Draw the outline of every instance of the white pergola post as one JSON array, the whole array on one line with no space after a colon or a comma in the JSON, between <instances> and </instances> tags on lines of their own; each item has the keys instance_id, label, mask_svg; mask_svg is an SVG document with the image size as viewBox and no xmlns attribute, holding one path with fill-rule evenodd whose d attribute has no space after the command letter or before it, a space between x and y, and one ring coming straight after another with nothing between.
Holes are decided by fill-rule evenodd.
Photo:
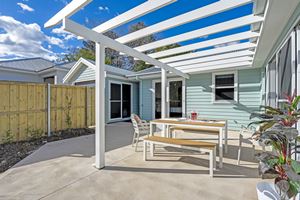
<instances>
[{"instance_id":1,"label":"white pergola post","mask_svg":"<svg viewBox=\"0 0 300 200\"><path fill-rule=\"evenodd\" d=\"M162 119L166 118L167 114L167 106L166 102L167 98L166 92L167 86L167 72L166 70L162 68L161 71L161 117ZM163 133L161 134L164 136L166 136L166 128L164 125L162 128Z\"/></svg>"},{"instance_id":2,"label":"white pergola post","mask_svg":"<svg viewBox=\"0 0 300 200\"><path fill-rule=\"evenodd\" d=\"M96 107L95 130L95 167L99 169L104 168L105 164L105 70L104 72L105 66L105 46L99 43L96 43L95 61L96 71L95 69L96 75L95 87L96 93L95 103Z\"/></svg>"}]
</instances>

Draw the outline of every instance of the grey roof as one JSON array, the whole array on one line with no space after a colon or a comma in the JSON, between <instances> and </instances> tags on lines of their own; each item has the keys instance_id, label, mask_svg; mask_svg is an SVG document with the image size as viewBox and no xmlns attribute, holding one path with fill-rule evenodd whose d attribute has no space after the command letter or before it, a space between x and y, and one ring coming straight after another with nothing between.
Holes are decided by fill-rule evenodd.
<instances>
[{"instance_id":1,"label":"grey roof","mask_svg":"<svg viewBox=\"0 0 300 200\"><path fill-rule=\"evenodd\" d=\"M33 72L37 72L53 66L54 64L54 63L48 60L41 58L27 58L25 59L17 59L4 61L0 61L0 67L8 68L13 69L29 71Z\"/></svg>"},{"instance_id":2,"label":"grey roof","mask_svg":"<svg viewBox=\"0 0 300 200\"><path fill-rule=\"evenodd\" d=\"M134 74L138 75L148 73L156 73L161 72L161 68L155 67L151 67L137 72Z\"/></svg>"},{"instance_id":3,"label":"grey roof","mask_svg":"<svg viewBox=\"0 0 300 200\"><path fill-rule=\"evenodd\" d=\"M43 58L38 57L36 58L14 59L12 60L0 61L0 67L8 68L13 69L28 71L33 72L38 72L52 68L58 68L67 69L67 70L71 69L74 64L77 62L75 61L58 64L55 64L54 62L47 60Z\"/></svg>"},{"instance_id":4,"label":"grey roof","mask_svg":"<svg viewBox=\"0 0 300 200\"><path fill-rule=\"evenodd\" d=\"M67 69L71 69L76 62L77 61L70 61L72 62L68 62L55 65L54 67L61 68L59 67Z\"/></svg>"}]
</instances>

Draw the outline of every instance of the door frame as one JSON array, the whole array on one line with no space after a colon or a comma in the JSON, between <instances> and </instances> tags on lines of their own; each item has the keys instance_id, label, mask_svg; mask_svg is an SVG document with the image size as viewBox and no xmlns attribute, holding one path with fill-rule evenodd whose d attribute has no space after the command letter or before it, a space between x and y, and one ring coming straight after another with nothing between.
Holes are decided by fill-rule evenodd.
<instances>
[{"instance_id":1,"label":"door frame","mask_svg":"<svg viewBox=\"0 0 300 200\"><path fill-rule=\"evenodd\" d=\"M111 80L109 80L108 83L109 84L108 91L108 121L110 122L114 122L127 120L131 119L129 118L131 117L123 118L123 84L130 85L130 92L131 90L130 99L130 111L132 114L133 110L133 84L131 83L119 81ZM120 100L121 105L120 110L121 108L121 117L119 118L111 118L111 99L110 101L111 95L111 84L119 84L121 87L121 102Z\"/></svg>"},{"instance_id":2,"label":"door frame","mask_svg":"<svg viewBox=\"0 0 300 200\"><path fill-rule=\"evenodd\" d=\"M167 81L167 89L166 96L167 100L166 101L167 117L169 117L169 111L170 107L169 98L169 86L170 82L177 81L182 81L182 117L186 116L186 79L184 78L168 78ZM152 90L151 88L152 94L152 119L155 119L155 84L161 82L161 79L156 79L152 80Z\"/></svg>"}]
</instances>

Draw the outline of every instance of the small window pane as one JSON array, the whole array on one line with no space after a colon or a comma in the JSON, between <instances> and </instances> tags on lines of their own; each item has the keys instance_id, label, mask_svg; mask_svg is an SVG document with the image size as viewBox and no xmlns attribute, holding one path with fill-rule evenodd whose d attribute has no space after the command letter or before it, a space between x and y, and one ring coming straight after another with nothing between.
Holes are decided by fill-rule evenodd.
<instances>
[{"instance_id":1,"label":"small window pane","mask_svg":"<svg viewBox=\"0 0 300 200\"><path fill-rule=\"evenodd\" d=\"M234 86L234 74L225 74L223 75L216 75L215 78L216 87L232 86Z\"/></svg>"},{"instance_id":2,"label":"small window pane","mask_svg":"<svg viewBox=\"0 0 300 200\"><path fill-rule=\"evenodd\" d=\"M121 85L119 84L113 84L112 82L111 87L111 100L121 100Z\"/></svg>"},{"instance_id":3,"label":"small window pane","mask_svg":"<svg viewBox=\"0 0 300 200\"><path fill-rule=\"evenodd\" d=\"M288 41L282 48L279 52L278 55L278 81L279 99L285 99L285 96L288 95L292 95L291 86L292 73L292 69L291 46L291 39L288 40Z\"/></svg>"},{"instance_id":4,"label":"small window pane","mask_svg":"<svg viewBox=\"0 0 300 200\"><path fill-rule=\"evenodd\" d=\"M111 102L111 119L117 118L121 118L121 102Z\"/></svg>"},{"instance_id":5,"label":"small window pane","mask_svg":"<svg viewBox=\"0 0 300 200\"><path fill-rule=\"evenodd\" d=\"M234 88L225 88L221 89L216 89L215 92L215 100L234 100Z\"/></svg>"}]
</instances>

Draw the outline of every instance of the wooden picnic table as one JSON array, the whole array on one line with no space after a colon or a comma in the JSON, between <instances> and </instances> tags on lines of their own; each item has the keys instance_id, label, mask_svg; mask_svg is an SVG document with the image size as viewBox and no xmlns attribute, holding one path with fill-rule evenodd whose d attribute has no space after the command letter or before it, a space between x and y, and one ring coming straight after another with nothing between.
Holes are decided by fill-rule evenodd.
<instances>
[{"instance_id":1,"label":"wooden picnic table","mask_svg":"<svg viewBox=\"0 0 300 200\"><path fill-rule=\"evenodd\" d=\"M222 167L223 163L223 148L225 149L225 153L227 153L228 149L228 131L227 120L193 120L182 118L166 118L164 119L157 119L150 121L150 135L153 136L154 134L155 126L158 125L163 125L168 127L173 126L179 126L183 129L185 127L188 129L192 129L197 130L201 131L202 134L203 132L204 134L206 129L207 130L211 129L218 130L218 134L219 154L219 164L220 168ZM169 136L168 131L162 131L161 134L162 137L167 137ZM204 131L200 130L203 129Z\"/></svg>"}]
</instances>

